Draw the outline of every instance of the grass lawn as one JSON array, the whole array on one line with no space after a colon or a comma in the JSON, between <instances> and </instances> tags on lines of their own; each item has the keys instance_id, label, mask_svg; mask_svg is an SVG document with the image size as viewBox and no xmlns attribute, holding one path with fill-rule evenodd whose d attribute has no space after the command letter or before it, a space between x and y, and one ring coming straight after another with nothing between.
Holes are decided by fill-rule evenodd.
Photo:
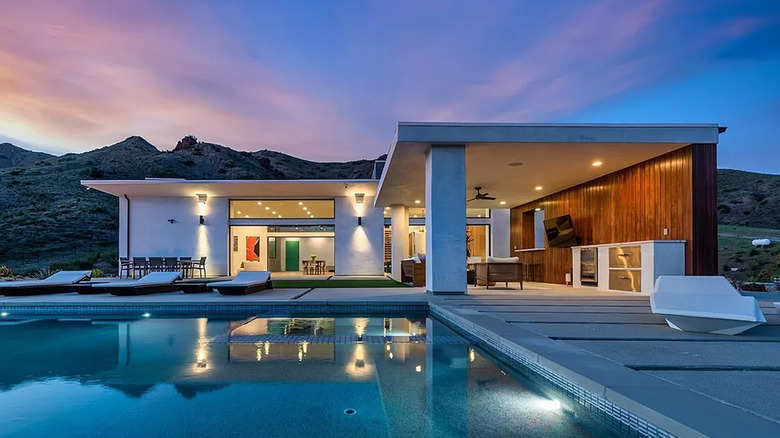
<instances>
[{"instance_id":1,"label":"grass lawn","mask_svg":"<svg viewBox=\"0 0 780 438\"><path fill-rule=\"evenodd\" d=\"M300 289L307 288L382 288L405 287L410 287L405 284L397 282L391 279L342 280L334 279L329 280L323 279L296 279L286 280L282 279L276 280L272 279L274 289L293 288Z\"/></svg>"}]
</instances>

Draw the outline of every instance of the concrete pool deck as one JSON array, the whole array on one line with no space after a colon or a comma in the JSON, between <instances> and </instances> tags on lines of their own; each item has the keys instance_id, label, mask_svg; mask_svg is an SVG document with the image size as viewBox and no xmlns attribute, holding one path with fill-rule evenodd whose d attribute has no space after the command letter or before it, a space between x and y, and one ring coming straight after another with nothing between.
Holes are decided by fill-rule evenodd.
<instances>
[{"instance_id":1,"label":"concrete pool deck","mask_svg":"<svg viewBox=\"0 0 780 438\"><path fill-rule=\"evenodd\" d=\"M0 297L0 308L11 312L14 306L168 304L330 304L429 303L433 314L447 316L449 321L468 332L472 329L493 341L519 352L534 363L584 388L594 394L678 436L776 436L780 427L780 316L771 301L759 303L768 323L736 337L679 332L668 327L661 316L651 314L647 296L602 292L544 284L527 283L524 290L470 288L468 296L430 296L421 288L329 289L278 289L247 296L221 296L215 293L195 294L172 293L132 297L66 294L31 297Z\"/></svg>"}]
</instances>

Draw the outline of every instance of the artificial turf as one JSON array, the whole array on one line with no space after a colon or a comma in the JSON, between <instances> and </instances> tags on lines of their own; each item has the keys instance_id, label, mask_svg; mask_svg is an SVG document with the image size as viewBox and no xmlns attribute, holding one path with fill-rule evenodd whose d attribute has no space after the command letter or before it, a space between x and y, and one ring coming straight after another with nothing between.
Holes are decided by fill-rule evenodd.
<instances>
[{"instance_id":1,"label":"artificial turf","mask_svg":"<svg viewBox=\"0 0 780 438\"><path fill-rule=\"evenodd\" d=\"M328 280L324 279L292 279L288 280L280 279L272 279L273 288L277 289L286 288L378 288L409 287L408 285L389 279L384 279L348 280L332 279Z\"/></svg>"}]
</instances>

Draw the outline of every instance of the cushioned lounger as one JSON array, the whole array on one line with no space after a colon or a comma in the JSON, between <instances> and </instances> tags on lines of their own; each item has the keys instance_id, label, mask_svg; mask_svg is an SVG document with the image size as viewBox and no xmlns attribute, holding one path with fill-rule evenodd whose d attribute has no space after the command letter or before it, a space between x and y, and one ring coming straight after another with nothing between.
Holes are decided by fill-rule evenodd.
<instances>
[{"instance_id":1,"label":"cushioned lounger","mask_svg":"<svg viewBox=\"0 0 780 438\"><path fill-rule=\"evenodd\" d=\"M232 280L212 283L206 285L224 295L243 295L255 293L266 289L271 288L270 272L266 271L243 271L238 273Z\"/></svg>"},{"instance_id":2,"label":"cushioned lounger","mask_svg":"<svg viewBox=\"0 0 780 438\"><path fill-rule=\"evenodd\" d=\"M169 292L182 291L181 285L176 282L182 275L178 272L152 272L135 281L116 282L92 285L92 287L98 291L105 292L120 296L130 296Z\"/></svg>"},{"instance_id":3,"label":"cushioned lounger","mask_svg":"<svg viewBox=\"0 0 780 438\"><path fill-rule=\"evenodd\" d=\"M18 281L4 282L0 283L0 295L13 296L23 296L73 292L73 285L90 279L91 271L60 271L43 280Z\"/></svg>"},{"instance_id":4,"label":"cushioned lounger","mask_svg":"<svg viewBox=\"0 0 780 438\"><path fill-rule=\"evenodd\" d=\"M741 295L724 277L712 276L660 276L656 282L654 291L650 298L652 312L664 316L669 326L677 330L718 334L735 335L766 322L755 298Z\"/></svg>"}]
</instances>

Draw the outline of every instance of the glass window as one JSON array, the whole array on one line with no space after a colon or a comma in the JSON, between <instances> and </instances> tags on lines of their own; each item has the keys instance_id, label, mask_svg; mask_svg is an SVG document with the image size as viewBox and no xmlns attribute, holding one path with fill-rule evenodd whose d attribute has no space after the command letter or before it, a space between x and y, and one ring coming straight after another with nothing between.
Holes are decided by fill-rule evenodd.
<instances>
[{"instance_id":1,"label":"glass window","mask_svg":"<svg viewBox=\"0 0 780 438\"><path fill-rule=\"evenodd\" d=\"M466 217L471 218L490 218L490 209L480 208L466 208ZM413 207L409 207L409 218L414 219L421 218L425 218L425 208ZM384 207L384 217L388 219L391 215L390 207Z\"/></svg>"},{"instance_id":2,"label":"glass window","mask_svg":"<svg viewBox=\"0 0 780 438\"><path fill-rule=\"evenodd\" d=\"M230 219L313 219L334 218L334 200L232 200L230 203Z\"/></svg>"}]
</instances>

